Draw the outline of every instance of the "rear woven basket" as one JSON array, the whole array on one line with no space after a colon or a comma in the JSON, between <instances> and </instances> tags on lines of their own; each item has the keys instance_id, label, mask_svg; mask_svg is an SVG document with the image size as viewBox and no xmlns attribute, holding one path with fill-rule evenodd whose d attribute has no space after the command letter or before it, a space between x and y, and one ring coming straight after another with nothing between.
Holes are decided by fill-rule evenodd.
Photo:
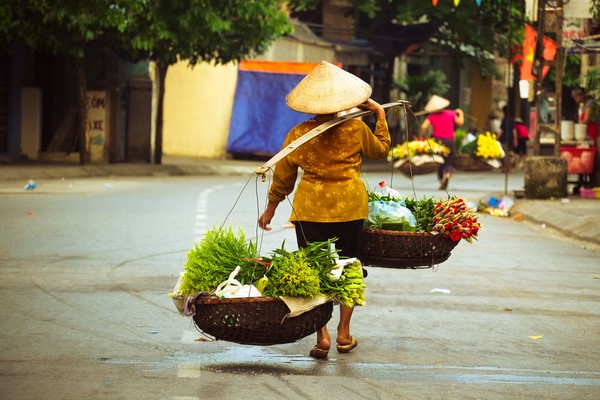
<instances>
[{"instance_id":1,"label":"rear woven basket","mask_svg":"<svg viewBox=\"0 0 600 400\"><path fill-rule=\"evenodd\" d=\"M407 161L398 166L399 171L406 176L411 177L409 176L416 175L429 174L435 172L437 168L441 168L441 165L433 161L424 163L417 165L409 161Z\"/></svg>"},{"instance_id":2,"label":"rear woven basket","mask_svg":"<svg viewBox=\"0 0 600 400\"><path fill-rule=\"evenodd\" d=\"M283 300L267 297L258 297L223 299L198 297L195 302L196 312L193 318L196 325L201 331L212 336L216 339L249 345L274 345L294 342L314 333L328 322L332 315L333 303L327 302L295 317L286 317L291 312Z\"/></svg>"},{"instance_id":3,"label":"rear woven basket","mask_svg":"<svg viewBox=\"0 0 600 400\"><path fill-rule=\"evenodd\" d=\"M361 249L361 262L366 265L400 269L405 268L431 267L445 261L449 258L452 250L458 243L439 235L433 235L429 233L418 233L365 228L362 232Z\"/></svg>"},{"instance_id":4,"label":"rear woven basket","mask_svg":"<svg viewBox=\"0 0 600 400\"><path fill-rule=\"evenodd\" d=\"M493 169L493 167L482 159L467 155L461 154L455 156L453 165L459 170L470 171L485 171Z\"/></svg>"}]
</instances>

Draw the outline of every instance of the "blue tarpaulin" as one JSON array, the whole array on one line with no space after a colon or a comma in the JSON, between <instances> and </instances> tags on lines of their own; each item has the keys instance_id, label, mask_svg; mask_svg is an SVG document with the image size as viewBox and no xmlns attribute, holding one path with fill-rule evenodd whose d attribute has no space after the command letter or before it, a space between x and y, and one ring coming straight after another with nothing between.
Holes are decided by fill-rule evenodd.
<instances>
[{"instance_id":1,"label":"blue tarpaulin","mask_svg":"<svg viewBox=\"0 0 600 400\"><path fill-rule=\"evenodd\" d=\"M297 112L290 109L286 104L285 100L286 96L318 63L274 62L270 61L242 61L239 66L237 83L226 152L234 154L247 154L272 155L278 153L288 131L301 122L310 118L310 115Z\"/></svg>"}]
</instances>

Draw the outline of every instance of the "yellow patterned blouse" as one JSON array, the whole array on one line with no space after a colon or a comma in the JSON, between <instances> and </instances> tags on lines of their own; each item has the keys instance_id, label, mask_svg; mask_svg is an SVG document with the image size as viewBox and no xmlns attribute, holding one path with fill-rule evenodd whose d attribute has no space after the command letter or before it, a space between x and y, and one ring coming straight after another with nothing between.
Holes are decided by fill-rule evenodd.
<instances>
[{"instance_id":1,"label":"yellow patterned blouse","mask_svg":"<svg viewBox=\"0 0 600 400\"><path fill-rule=\"evenodd\" d=\"M280 202L294 190L299 168L304 170L294 196L292 214L289 221L332 222L343 222L368 218L368 197L364 183L360 177L360 169L363 157L374 159L386 157L390 147L390 136L386 120L378 119L374 132L361 120L351 119L325 132L309 141L277 163L274 172L274 178L268 195L269 201ZM283 148L323 122L312 119L296 126L288 134L282 147Z\"/></svg>"}]
</instances>

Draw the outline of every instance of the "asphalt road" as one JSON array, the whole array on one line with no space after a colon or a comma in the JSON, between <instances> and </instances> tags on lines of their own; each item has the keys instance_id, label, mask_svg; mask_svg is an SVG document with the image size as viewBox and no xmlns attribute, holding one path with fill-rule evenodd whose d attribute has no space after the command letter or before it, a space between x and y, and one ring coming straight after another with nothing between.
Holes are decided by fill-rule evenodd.
<instances>
[{"instance_id":1,"label":"asphalt road","mask_svg":"<svg viewBox=\"0 0 600 400\"><path fill-rule=\"evenodd\" d=\"M36 190L29 192L8 182L0 184L0 352L0 398L7 399L242 399L595 399L600 398L599 247L567 238L537 225L483 214L479 242L458 244L449 260L433 269L415 270L369 268L367 306L356 309L352 329L361 344L350 354L331 352L328 361L317 361L306 356L315 339L313 335L293 344L262 347L207 341L188 318L180 316L167 295L182 270L187 252L206 230L221 223L240 227L266 251L282 245L295 247L294 231L286 227L289 205L281 204L270 232L256 231L256 221L268 184L245 176L96 178L39 182ZM465 174L451 182L450 191L472 202L503 187L503 182L483 174ZM393 187L419 195L441 195L430 175L412 180L393 176ZM391 178L385 174L368 174L369 183ZM338 313L336 308L329 326L335 328Z\"/></svg>"}]
</instances>

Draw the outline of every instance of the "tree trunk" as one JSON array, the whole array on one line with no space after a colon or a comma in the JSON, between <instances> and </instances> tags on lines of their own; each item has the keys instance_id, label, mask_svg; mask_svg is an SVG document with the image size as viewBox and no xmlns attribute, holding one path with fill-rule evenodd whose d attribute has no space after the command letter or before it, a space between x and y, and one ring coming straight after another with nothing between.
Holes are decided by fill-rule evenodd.
<instances>
[{"instance_id":1,"label":"tree trunk","mask_svg":"<svg viewBox=\"0 0 600 400\"><path fill-rule=\"evenodd\" d=\"M156 130L154 154L154 164L162 164L162 153L163 131L163 119L164 101L165 87L164 85L167 71L169 64L163 60L156 60L158 83L157 81L158 91L156 119Z\"/></svg>"},{"instance_id":2,"label":"tree trunk","mask_svg":"<svg viewBox=\"0 0 600 400\"><path fill-rule=\"evenodd\" d=\"M75 64L77 73L78 95L78 109L79 107L77 126L76 124L79 152L79 158L80 164L87 164L90 160L90 155L87 146L86 134L87 122L87 95L86 97L87 87L85 65L85 59L82 57L75 57Z\"/></svg>"}]
</instances>

